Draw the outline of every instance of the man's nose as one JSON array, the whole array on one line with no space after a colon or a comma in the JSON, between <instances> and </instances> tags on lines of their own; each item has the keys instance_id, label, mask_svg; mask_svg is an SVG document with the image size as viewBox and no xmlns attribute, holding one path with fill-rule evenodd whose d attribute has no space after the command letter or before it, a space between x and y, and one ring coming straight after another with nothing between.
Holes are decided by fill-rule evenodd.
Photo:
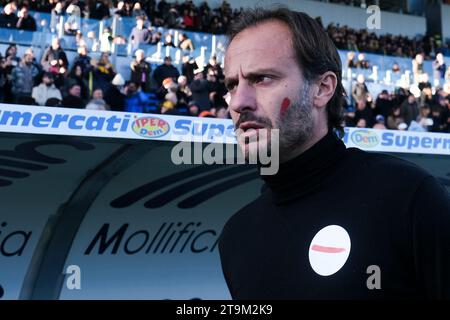
<instances>
[{"instance_id":1,"label":"man's nose","mask_svg":"<svg viewBox=\"0 0 450 320\"><path fill-rule=\"evenodd\" d=\"M256 111L256 100L255 89L245 81L240 81L236 88L235 92L231 94L230 106L231 110L232 110L238 113L241 113L245 111Z\"/></svg>"}]
</instances>

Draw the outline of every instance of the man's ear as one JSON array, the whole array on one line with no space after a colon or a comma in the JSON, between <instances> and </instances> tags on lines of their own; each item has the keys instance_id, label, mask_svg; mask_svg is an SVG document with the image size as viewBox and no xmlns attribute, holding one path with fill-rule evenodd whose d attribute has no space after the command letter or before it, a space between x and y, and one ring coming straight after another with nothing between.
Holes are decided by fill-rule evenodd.
<instances>
[{"instance_id":1,"label":"man's ear","mask_svg":"<svg viewBox=\"0 0 450 320\"><path fill-rule=\"evenodd\" d=\"M314 94L313 99L313 103L315 107L322 108L326 106L333 96L337 86L337 78L334 72L328 71L320 76L316 83L317 87Z\"/></svg>"}]
</instances>

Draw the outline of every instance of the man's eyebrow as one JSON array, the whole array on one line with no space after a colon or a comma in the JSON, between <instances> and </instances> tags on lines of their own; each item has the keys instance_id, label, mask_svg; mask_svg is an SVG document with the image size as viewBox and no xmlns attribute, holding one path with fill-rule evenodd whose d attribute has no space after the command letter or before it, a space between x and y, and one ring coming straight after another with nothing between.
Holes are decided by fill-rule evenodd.
<instances>
[{"instance_id":1,"label":"man's eyebrow","mask_svg":"<svg viewBox=\"0 0 450 320\"><path fill-rule=\"evenodd\" d=\"M260 69L256 69L244 75L243 73L243 77L245 79L249 79L257 77L264 75L280 75L281 73L280 71L274 68L262 68Z\"/></svg>"},{"instance_id":2,"label":"man's eyebrow","mask_svg":"<svg viewBox=\"0 0 450 320\"><path fill-rule=\"evenodd\" d=\"M261 69L257 69L250 72L244 75L243 76L244 79L249 79L251 80L259 77L265 75L281 76L281 72L273 68L263 68ZM227 86L234 85L238 83L238 77L229 77L224 79L225 86Z\"/></svg>"}]
</instances>

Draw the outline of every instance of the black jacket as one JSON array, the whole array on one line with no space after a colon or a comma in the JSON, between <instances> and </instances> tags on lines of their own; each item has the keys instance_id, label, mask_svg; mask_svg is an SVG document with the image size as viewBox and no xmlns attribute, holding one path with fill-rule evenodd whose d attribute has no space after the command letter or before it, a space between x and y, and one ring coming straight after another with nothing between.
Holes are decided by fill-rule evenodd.
<instances>
[{"instance_id":1,"label":"black jacket","mask_svg":"<svg viewBox=\"0 0 450 320\"><path fill-rule=\"evenodd\" d=\"M278 174L264 178L268 187L259 198L232 216L223 229L219 244L223 272L233 299L361 299L450 298L450 204L448 192L433 176L411 163L386 155L365 152L355 148L346 149L344 144L333 135L329 134L299 157L281 165ZM370 276L377 274L379 284Z\"/></svg>"}]
</instances>

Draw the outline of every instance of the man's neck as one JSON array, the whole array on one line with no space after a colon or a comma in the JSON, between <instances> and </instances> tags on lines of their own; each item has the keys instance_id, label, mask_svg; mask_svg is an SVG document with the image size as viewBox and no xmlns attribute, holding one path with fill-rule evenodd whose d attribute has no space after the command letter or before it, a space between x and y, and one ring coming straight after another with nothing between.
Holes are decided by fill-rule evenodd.
<instances>
[{"instance_id":1,"label":"man's neck","mask_svg":"<svg viewBox=\"0 0 450 320\"><path fill-rule=\"evenodd\" d=\"M286 156L284 156L280 154L280 161L281 163L286 162L299 156L310 148L314 145L320 140L328 133L328 129L327 126L322 127L324 128L319 128L315 129L310 139L294 150Z\"/></svg>"}]
</instances>

